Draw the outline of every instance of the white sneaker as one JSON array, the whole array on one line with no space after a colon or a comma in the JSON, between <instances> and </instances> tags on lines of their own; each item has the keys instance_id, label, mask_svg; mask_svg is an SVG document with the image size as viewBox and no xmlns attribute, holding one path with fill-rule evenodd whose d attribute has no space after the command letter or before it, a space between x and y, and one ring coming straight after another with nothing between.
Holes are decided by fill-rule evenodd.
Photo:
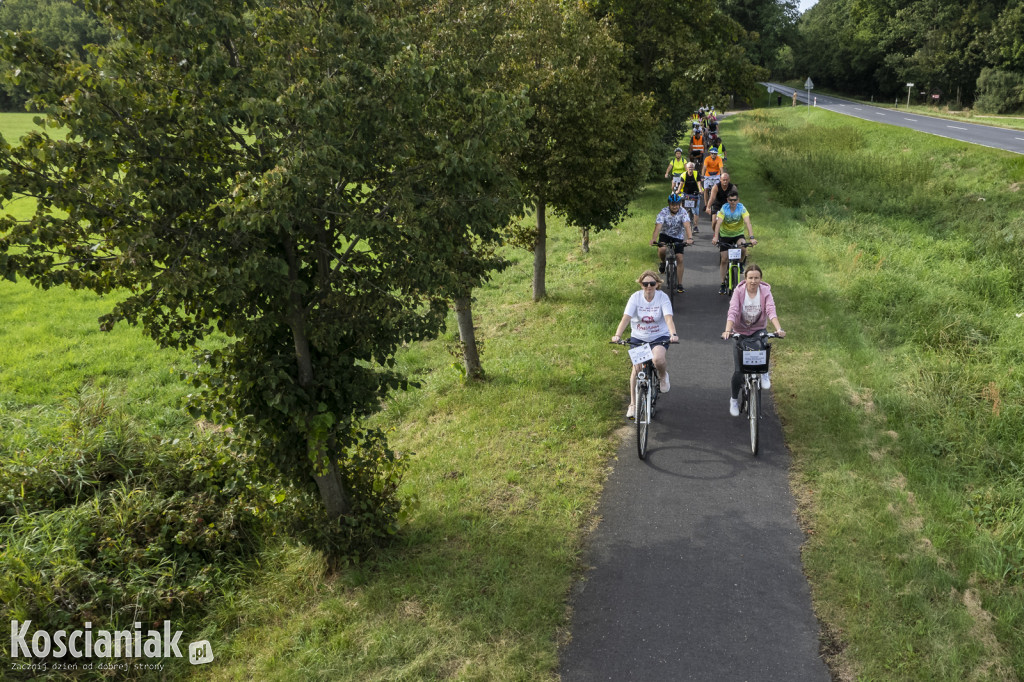
<instances>
[{"instance_id":1,"label":"white sneaker","mask_svg":"<svg viewBox=\"0 0 1024 682\"><path fill-rule=\"evenodd\" d=\"M668 372L665 372L661 379L660 386L660 392L665 393L669 392L670 388L670 382Z\"/></svg>"},{"instance_id":2,"label":"white sneaker","mask_svg":"<svg viewBox=\"0 0 1024 682\"><path fill-rule=\"evenodd\" d=\"M635 418L635 408L633 405L629 405L627 410L626 417L627 419L632 420Z\"/></svg>"},{"instance_id":3,"label":"white sneaker","mask_svg":"<svg viewBox=\"0 0 1024 682\"><path fill-rule=\"evenodd\" d=\"M771 383L770 378L768 372L761 374L761 387L766 390L771 389Z\"/></svg>"},{"instance_id":4,"label":"white sneaker","mask_svg":"<svg viewBox=\"0 0 1024 682\"><path fill-rule=\"evenodd\" d=\"M736 417L740 415L739 403L738 399L732 399L731 397L730 402L730 408L729 408L731 416Z\"/></svg>"}]
</instances>

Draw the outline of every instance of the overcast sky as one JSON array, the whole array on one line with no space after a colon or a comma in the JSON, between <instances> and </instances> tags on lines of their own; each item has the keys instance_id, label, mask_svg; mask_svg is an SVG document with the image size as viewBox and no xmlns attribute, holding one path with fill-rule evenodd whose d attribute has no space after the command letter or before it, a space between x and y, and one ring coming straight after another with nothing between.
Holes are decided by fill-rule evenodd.
<instances>
[{"instance_id":1,"label":"overcast sky","mask_svg":"<svg viewBox=\"0 0 1024 682\"><path fill-rule=\"evenodd\" d=\"M811 7L816 4L817 0L799 0L799 11L802 13Z\"/></svg>"}]
</instances>

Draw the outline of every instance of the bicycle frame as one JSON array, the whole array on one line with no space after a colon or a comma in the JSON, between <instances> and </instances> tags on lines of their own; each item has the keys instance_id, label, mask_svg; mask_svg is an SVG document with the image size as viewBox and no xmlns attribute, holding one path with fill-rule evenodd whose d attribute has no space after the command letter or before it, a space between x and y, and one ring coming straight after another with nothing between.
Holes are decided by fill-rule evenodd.
<instances>
[{"instance_id":1,"label":"bicycle frame","mask_svg":"<svg viewBox=\"0 0 1024 682\"><path fill-rule=\"evenodd\" d=\"M744 257L743 248L751 248L755 245L743 241L741 246L728 249L727 282L727 294L731 295L735 289L741 283L742 269L742 264Z\"/></svg>"}]
</instances>

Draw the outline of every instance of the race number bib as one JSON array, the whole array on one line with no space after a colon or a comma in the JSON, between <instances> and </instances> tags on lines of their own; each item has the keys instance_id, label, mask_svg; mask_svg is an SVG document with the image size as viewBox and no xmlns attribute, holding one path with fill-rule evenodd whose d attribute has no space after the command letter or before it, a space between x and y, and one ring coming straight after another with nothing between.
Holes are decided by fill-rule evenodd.
<instances>
[{"instance_id":1,"label":"race number bib","mask_svg":"<svg viewBox=\"0 0 1024 682\"><path fill-rule=\"evenodd\" d=\"M684 201L684 206L687 208L694 208L696 203L694 200L689 199Z\"/></svg>"},{"instance_id":2,"label":"race number bib","mask_svg":"<svg viewBox=\"0 0 1024 682\"><path fill-rule=\"evenodd\" d=\"M742 260L742 249L738 248L729 248L728 251L728 260Z\"/></svg>"},{"instance_id":3,"label":"race number bib","mask_svg":"<svg viewBox=\"0 0 1024 682\"><path fill-rule=\"evenodd\" d=\"M649 343L644 343L644 344L630 348L628 351L633 364L640 364L653 359L653 353Z\"/></svg>"},{"instance_id":4,"label":"race number bib","mask_svg":"<svg viewBox=\"0 0 1024 682\"><path fill-rule=\"evenodd\" d=\"M767 351L763 350L742 350L742 361L744 365L753 366L763 365L767 363Z\"/></svg>"}]
</instances>

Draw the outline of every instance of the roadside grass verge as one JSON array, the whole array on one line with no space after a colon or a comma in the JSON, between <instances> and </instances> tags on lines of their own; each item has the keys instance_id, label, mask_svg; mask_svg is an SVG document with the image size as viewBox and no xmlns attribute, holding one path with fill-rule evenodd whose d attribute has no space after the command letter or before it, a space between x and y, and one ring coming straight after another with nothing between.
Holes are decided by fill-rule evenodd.
<instances>
[{"instance_id":1,"label":"roadside grass verge","mask_svg":"<svg viewBox=\"0 0 1024 682\"><path fill-rule=\"evenodd\" d=\"M743 192L755 177L769 184L766 204L750 202L770 224L764 249L765 277L777 290L791 361L777 363L774 393L794 459L793 483L809 537L803 554L816 609L823 622L833 670L843 679L1006 680L1024 678L1024 420L1024 390L1020 374L1024 351L1024 321L1020 282L1024 273L1024 157L854 120L821 110L795 112L785 108L744 114L738 147Z\"/></svg>"}]
</instances>

